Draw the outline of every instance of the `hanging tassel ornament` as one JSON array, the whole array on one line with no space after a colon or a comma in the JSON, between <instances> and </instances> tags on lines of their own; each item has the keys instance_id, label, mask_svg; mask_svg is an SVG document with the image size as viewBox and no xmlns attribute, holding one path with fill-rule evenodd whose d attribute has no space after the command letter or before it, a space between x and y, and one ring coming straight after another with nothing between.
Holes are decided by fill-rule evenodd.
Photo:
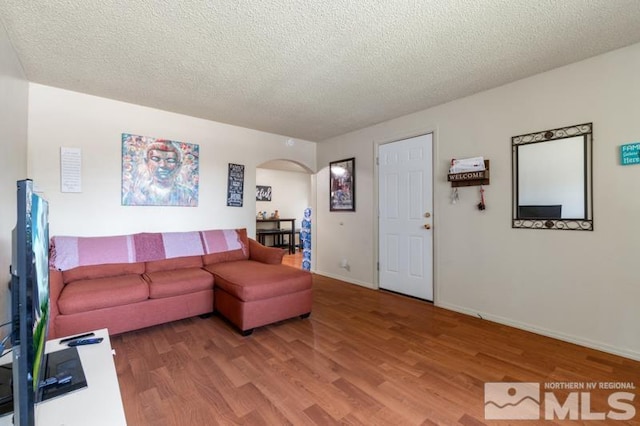
<instances>
[{"instance_id":1,"label":"hanging tassel ornament","mask_svg":"<svg viewBox=\"0 0 640 426\"><path fill-rule=\"evenodd\" d=\"M480 196L481 200L479 204L477 206L480 211L481 209L481 211L486 209L484 193L485 191L481 185L480 190Z\"/></svg>"}]
</instances>

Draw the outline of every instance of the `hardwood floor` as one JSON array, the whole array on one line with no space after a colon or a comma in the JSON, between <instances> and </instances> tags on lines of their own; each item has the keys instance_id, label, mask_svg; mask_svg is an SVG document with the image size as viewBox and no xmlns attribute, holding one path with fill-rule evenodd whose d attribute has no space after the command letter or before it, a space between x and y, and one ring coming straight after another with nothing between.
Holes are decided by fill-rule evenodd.
<instances>
[{"instance_id":1,"label":"hardwood floor","mask_svg":"<svg viewBox=\"0 0 640 426\"><path fill-rule=\"evenodd\" d=\"M286 265L298 268L301 268L302 262L302 252L298 249L295 254L286 254L283 258L283 259L282 263Z\"/></svg>"},{"instance_id":2,"label":"hardwood floor","mask_svg":"<svg viewBox=\"0 0 640 426\"><path fill-rule=\"evenodd\" d=\"M587 421L588 425L609 424L640 424L639 390L640 386L640 363L435 307L428 303L381 291L375 291L316 275L314 279L314 302L312 315L306 320L294 319L256 329L250 337L243 337L220 317L189 319L112 337L112 344L117 354L115 359L128 425L208 425L225 424L270 425L318 425L341 424L370 425L461 425L508 424L484 419L484 383L489 382L534 382L540 384L562 382L622 382L634 384L636 416L630 421ZM591 412L609 412L607 396L612 390L591 392ZM530 420L514 422L520 424L579 424L574 422ZM553 390L559 402L565 401L569 391Z\"/></svg>"}]
</instances>

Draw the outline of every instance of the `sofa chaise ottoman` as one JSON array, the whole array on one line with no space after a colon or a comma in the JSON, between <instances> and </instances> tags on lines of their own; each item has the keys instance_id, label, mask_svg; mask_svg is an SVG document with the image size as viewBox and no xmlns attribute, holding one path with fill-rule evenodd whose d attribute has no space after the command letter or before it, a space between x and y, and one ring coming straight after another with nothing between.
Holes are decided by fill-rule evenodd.
<instances>
[{"instance_id":1,"label":"sofa chaise ottoman","mask_svg":"<svg viewBox=\"0 0 640 426\"><path fill-rule=\"evenodd\" d=\"M215 276L214 297L216 311L226 318L242 331L244 335L250 334L254 328L300 315L304 319L311 313L312 293L312 279L310 273L280 264L285 250L266 247L249 238L250 257L246 260L212 263L203 267Z\"/></svg>"},{"instance_id":2,"label":"sofa chaise ottoman","mask_svg":"<svg viewBox=\"0 0 640 426\"><path fill-rule=\"evenodd\" d=\"M312 311L311 273L281 264L285 250L266 247L247 237L246 229L232 229L185 232L149 233L102 237L55 237L51 239L50 262L50 308L49 337L54 338L106 327L111 335L180 319L217 312L226 318L246 336L254 328L298 316L307 316Z\"/></svg>"}]
</instances>

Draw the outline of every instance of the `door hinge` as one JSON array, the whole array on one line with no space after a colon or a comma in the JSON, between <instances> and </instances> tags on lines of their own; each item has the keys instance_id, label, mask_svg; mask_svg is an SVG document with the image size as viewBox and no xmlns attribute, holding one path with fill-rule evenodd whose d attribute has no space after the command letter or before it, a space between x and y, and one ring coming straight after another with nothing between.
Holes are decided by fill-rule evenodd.
<instances>
[{"instance_id":1,"label":"door hinge","mask_svg":"<svg viewBox=\"0 0 640 426\"><path fill-rule=\"evenodd\" d=\"M377 271L381 270L380 269L380 264L381 263L377 262Z\"/></svg>"},{"instance_id":2,"label":"door hinge","mask_svg":"<svg viewBox=\"0 0 640 426\"><path fill-rule=\"evenodd\" d=\"M376 157L376 165L379 165L379 157Z\"/></svg>"}]
</instances>

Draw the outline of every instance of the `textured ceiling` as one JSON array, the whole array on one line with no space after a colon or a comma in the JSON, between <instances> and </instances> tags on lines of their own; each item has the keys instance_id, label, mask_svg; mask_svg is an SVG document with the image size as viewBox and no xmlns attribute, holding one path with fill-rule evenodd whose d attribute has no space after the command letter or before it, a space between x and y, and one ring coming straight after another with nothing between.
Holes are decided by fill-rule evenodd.
<instances>
[{"instance_id":1,"label":"textured ceiling","mask_svg":"<svg viewBox=\"0 0 640 426\"><path fill-rule=\"evenodd\" d=\"M30 81L307 140L318 141L439 104L640 41L640 0L263 0L178 0L0 0L0 17Z\"/></svg>"}]
</instances>

